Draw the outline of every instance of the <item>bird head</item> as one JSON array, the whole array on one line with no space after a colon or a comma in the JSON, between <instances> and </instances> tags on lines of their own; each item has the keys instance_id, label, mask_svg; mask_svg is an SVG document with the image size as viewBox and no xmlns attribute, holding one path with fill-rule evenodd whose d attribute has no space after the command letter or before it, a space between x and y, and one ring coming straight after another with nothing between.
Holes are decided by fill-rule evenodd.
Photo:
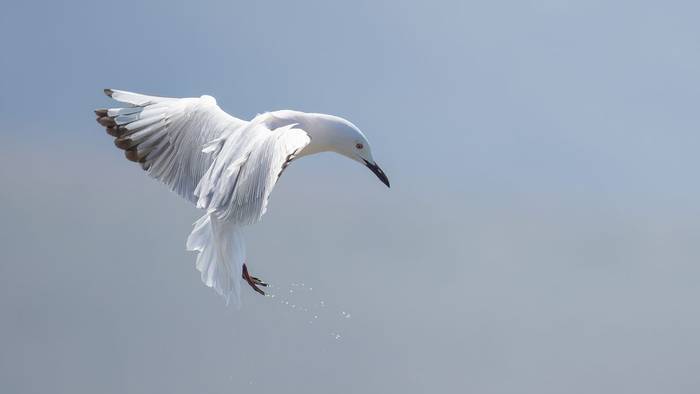
<instances>
[{"instance_id":1,"label":"bird head","mask_svg":"<svg viewBox=\"0 0 700 394\"><path fill-rule=\"evenodd\" d=\"M390 187L389 179L377 163L372 156L371 149L369 142L363 133L352 123L344 119L335 117L332 128L332 150L364 165L372 171L379 179L383 183L388 187Z\"/></svg>"}]
</instances>

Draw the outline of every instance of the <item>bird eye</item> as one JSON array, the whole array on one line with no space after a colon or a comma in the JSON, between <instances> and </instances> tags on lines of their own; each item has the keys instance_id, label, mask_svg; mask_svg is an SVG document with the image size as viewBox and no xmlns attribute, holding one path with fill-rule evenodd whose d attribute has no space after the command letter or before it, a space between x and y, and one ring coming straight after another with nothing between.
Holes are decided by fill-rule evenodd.
<instances>
[{"instance_id":1,"label":"bird eye","mask_svg":"<svg viewBox=\"0 0 700 394\"><path fill-rule=\"evenodd\" d=\"M361 143L357 143L356 146L357 149L363 149L363 144Z\"/></svg>"}]
</instances>

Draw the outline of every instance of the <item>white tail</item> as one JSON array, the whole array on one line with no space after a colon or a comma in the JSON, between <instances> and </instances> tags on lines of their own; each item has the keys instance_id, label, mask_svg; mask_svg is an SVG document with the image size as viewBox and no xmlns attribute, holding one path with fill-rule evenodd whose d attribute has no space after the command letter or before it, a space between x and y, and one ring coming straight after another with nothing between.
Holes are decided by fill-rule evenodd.
<instances>
[{"instance_id":1,"label":"white tail","mask_svg":"<svg viewBox=\"0 0 700 394\"><path fill-rule=\"evenodd\" d=\"M218 220L215 215L206 214L195 222L193 230L189 236L186 245L188 250L198 252L196 267L201 274L201 279L206 286L214 288L216 292L225 298L227 305L233 297L233 304L240 308L242 266L245 260L245 246L240 228L233 223Z\"/></svg>"}]
</instances>

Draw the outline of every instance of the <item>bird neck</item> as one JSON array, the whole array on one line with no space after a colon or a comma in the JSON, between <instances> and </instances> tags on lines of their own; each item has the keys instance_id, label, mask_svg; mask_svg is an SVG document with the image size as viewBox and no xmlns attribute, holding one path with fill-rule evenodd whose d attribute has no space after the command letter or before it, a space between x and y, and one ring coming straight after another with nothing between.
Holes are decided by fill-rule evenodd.
<instances>
[{"instance_id":1,"label":"bird neck","mask_svg":"<svg viewBox=\"0 0 700 394\"><path fill-rule=\"evenodd\" d=\"M302 113L299 117L297 122L300 128L306 131L311 139L310 143L302 150L298 156L306 156L323 152L333 152L342 153L339 148L347 138L347 121L335 116L323 114L307 113Z\"/></svg>"}]
</instances>

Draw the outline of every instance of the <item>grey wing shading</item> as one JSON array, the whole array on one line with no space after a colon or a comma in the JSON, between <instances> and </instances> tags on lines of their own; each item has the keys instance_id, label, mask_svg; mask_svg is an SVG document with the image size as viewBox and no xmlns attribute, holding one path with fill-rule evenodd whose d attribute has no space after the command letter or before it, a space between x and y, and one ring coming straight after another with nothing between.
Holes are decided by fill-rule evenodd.
<instances>
[{"instance_id":1,"label":"grey wing shading","mask_svg":"<svg viewBox=\"0 0 700 394\"><path fill-rule=\"evenodd\" d=\"M173 98L149 96L125 91L106 89L105 93L117 101L127 104L127 107L95 110L97 121L107 129L108 134L116 137L114 142L117 147L124 150L127 159L140 163L143 169L151 176L161 181L178 194L191 202L196 203L197 199L194 192L202 176L209 168L214 161L218 152L215 148L203 153L204 144L222 143L228 135L244 127L248 122L235 118L219 108L212 96L204 96L197 98Z\"/></svg>"},{"instance_id":2,"label":"grey wing shading","mask_svg":"<svg viewBox=\"0 0 700 394\"><path fill-rule=\"evenodd\" d=\"M283 170L299 151L309 144L310 138L304 130L295 127L295 123L270 130L265 123L253 120L250 124L229 136L220 148L216 160L202 178L195 193L199 197L197 206L215 214L221 220L230 221L239 225L245 225L257 222L265 213L270 194Z\"/></svg>"}]
</instances>

